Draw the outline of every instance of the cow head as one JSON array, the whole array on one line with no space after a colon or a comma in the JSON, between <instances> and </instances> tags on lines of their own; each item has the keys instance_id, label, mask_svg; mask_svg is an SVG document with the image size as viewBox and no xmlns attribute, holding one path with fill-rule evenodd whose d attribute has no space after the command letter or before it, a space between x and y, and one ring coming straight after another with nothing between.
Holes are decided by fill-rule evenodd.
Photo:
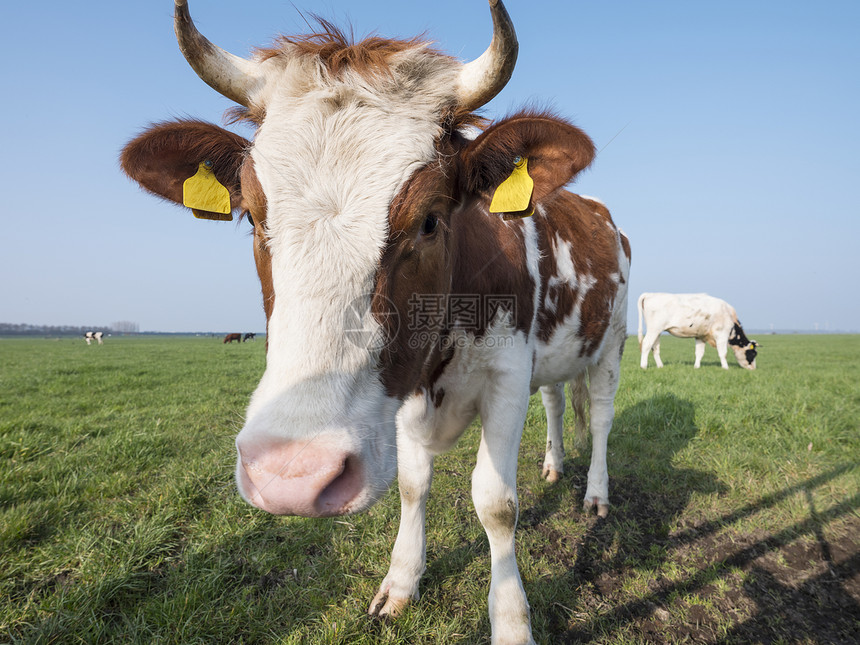
<instances>
[{"instance_id":1,"label":"cow head","mask_svg":"<svg viewBox=\"0 0 860 645\"><path fill-rule=\"evenodd\" d=\"M449 292L464 224L478 215L500 227L508 224L485 211L495 188L510 175L517 157L526 157L535 185L529 208L568 181L593 158L593 145L578 129L548 115L524 113L493 125L472 141L460 135L461 128L477 121L473 111L491 99L509 79L517 52L515 33L501 1L490 0L494 26L493 42L481 57L466 65L437 52L418 40L403 42L372 38L354 45L326 22L322 34L281 40L276 48L258 51L253 61L237 58L212 45L192 26L185 0L176 0L176 29L181 48L192 67L212 87L243 106L243 116L258 126L253 143L208 123L186 120L155 125L127 145L120 160L125 171L149 191L182 204L182 184L205 162L230 195L230 207L247 214L254 228L253 246L267 320L267 363L236 442L238 453L236 477L240 492L247 501L272 513L320 516L360 512L381 496L396 475L395 415L403 399L415 391L438 356L439 346L410 344L400 323L412 294Z\"/></svg>"},{"instance_id":2,"label":"cow head","mask_svg":"<svg viewBox=\"0 0 860 645\"><path fill-rule=\"evenodd\" d=\"M736 322L733 327L730 333L728 342L732 349L740 366L752 370L756 369L755 359L756 359L758 344L754 341L749 340L746 336L740 324Z\"/></svg>"}]
</instances>

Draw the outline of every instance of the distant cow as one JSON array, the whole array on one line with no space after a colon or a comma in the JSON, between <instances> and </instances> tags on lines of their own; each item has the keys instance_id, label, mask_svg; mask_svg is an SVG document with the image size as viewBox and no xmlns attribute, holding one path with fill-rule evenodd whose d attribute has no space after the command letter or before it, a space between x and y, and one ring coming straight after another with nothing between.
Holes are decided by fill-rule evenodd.
<instances>
[{"instance_id":1,"label":"distant cow","mask_svg":"<svg viewBox=\"0 0 860 645\"><path fill-rule=\"evenodd\" d=\"M244 342L251 340L255 340L255 333L246 333L241 341Z\"/></svg>"},{"instance_id":2,"label":"distant cow","mask_svg":"<svg viewBox=\"0 0 860 645\"><path fill-rule=\"evenodd\" d=\"M230 333L225 336L223 340L223 344L231 343L235 340L237 343L242 341L242 335L239 333Z\"/></svg>"},{"instance_id":3,"label":"distant cow","mask_svg":"<svg viewBox=\"0 0 860 645\"><path fill-rule=\"evenodd\" d=\"M87 344L90 345L92 340L96 340L98 344L103 344L103 332L100 331L96 332L89 331L85 333L84 338Z\"/></svg>"},{"instance_id":4,"label":"distant cow","mask_svg":"<svg viewBox=\"0 0 860 645\"><path fill-rule=\"evenodd\" d=\"M723 300L704 294L643 293L638 300L639 323L638 336L641 352L640 368L647 368L648 354L652 349L657 367L663 367L659 351L659 336L664 330L679 338L696 338L694 367L699 369L704 352L706 342L717 349L723 369L728 369L726 358L727 346L731 346L740 365L747 369L756 369L755 363L757 343L746 337L733 307ZM647 327L647 334L643 337L642 326L643 316Z\"/></svg>"}]
</instances>

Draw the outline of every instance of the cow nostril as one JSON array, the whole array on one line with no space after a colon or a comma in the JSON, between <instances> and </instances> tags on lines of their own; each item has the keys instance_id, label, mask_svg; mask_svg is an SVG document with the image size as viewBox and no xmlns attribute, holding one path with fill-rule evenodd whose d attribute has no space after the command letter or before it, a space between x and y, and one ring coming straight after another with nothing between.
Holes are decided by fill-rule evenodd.
<instances>
[{"instance_id":1,"label":"cow nostril","mask_svg":"<svg viewBox=\"0 0 860 645\"><path fill-rule=\"evenodd\" d=\"M345 507L360 493L363 487L362 469L357 457L350 455L345 458L342 471L321 492L316 503L317 510L325 514L333 512L349 512Z\"/></svg>"}]
</instances>

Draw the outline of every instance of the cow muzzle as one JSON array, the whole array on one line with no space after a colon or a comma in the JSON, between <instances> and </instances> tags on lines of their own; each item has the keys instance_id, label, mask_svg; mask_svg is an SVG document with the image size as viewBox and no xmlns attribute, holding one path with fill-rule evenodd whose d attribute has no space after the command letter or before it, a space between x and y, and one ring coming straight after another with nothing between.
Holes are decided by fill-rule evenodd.
<instances>
[{"instance_id":1,"label":"cow muzzle","mask_svg":"<svg viewBox=\"0 0 860 645\"><path fill-rule=\"evenodd\" d=\"M238 437L236 443L238 454L236 477L240 495L253 505L275 515L298 515L308 517L322 517L347 514L361 509L355 508L357 499L363 496L366 482L360 457L339 448L328 439L286 440L275 443L244 443Z\"/></svg>"}]
</instances>

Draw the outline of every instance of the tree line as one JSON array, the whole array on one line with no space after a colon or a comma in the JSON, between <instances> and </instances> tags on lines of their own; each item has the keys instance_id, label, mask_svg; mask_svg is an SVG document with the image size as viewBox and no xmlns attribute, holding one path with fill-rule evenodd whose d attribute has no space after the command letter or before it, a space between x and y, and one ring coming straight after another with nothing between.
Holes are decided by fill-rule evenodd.
<instances>
[{"instance_id":1,"label":"tree line","mask_svg":"<svg viewBox=\"0 0 860 645\"><path fill-rule=\"evenodd\" d=\"M139 333L139 326L135 323L128 321L121 321L107 326L103 325L85 326L59 325L44 325L4 323L0 323L0 335L15 336L82 336L89 331L95 332L100 331L106 334L111 333Z\"/></svg>"}]
</instances>

